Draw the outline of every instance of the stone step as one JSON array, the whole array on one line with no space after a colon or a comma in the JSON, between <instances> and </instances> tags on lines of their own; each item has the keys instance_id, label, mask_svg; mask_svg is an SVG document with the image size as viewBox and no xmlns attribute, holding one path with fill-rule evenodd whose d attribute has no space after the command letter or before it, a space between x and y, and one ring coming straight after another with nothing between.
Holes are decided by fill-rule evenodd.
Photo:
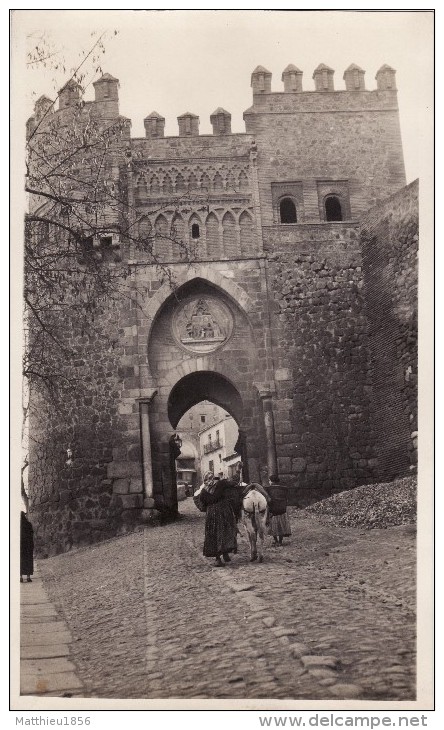
<instances>
[{"instance_id":1,"label":"stone step","mask_svg":"<svg viewBox=\"0 0 444 730\"><path fill-rule=\"evenodd\" d=\"M26 623L22 628L22 633L30 634L39 633L39 634L46 633L55 633L68 630L65 621L55 621L45 622L41 622L35 621Z\"/></svg>"},{"instance_id":2,"label":"stone step","mask_svg":"<svg viewBox=\"0 0 444 730\"><path fill-rule=\"evenodd\" d=\"M48 602L44 604L35 604L21 605L21 614L24 618L29 617L37 616L41 617L52 616L57 617L57 613L51 603Z\"/></svg>"},{"instance_id":3,"label":"stone step","mask_svg":"<svg viewBox=\"0 0 444 730\"><path fill-rule=\"evenodd\" d=\"M20 653L21 655L21 659L35 659L56 657L69 656L69 646L65 643L60 644L40 645L29 645L22 644Z\"/></svg>"},{"instance_id":4,"label":"stone step","mask_svg":"<svg viewBox=\"0 0 444 730\"><path fill-rule=\"evenodd\" d=\"M80 689L84 687L74 672L63 672L43 677L39 677L36 675L22 675L20 681L20 692L22 695L29 694L35 695L51 692Z\"/></svg>"},{"instance_id":5,"label":"stone step","mask_svg":"<svg viewBox=\"0 0 444 730\"><path fill-rule=\"evenodd\" d=\"M29 615L25 616L21 615L20 620L21 625L23 626L33 625L42 623L53 622L58 622L59 618L58 614L41 616L37 612L33 615Z\"/></svg>"},{"instance_id":6,"label":"stone step","mask_svg":"<svg viewBox=\"0 0 444 730\"><path fill-rule=\"evenodd\" d=\"M67 631L58 631L60 632L51 633L45 632L41 634L37 633L29 634L23 633L21 637L21 646L35 646L44 645L49 646L55 644L67 644L72 642L71 634Z\"/></svg>"},{"instance_id":7,"label":"stone step","mask_svg":"<svg viewBox=\"0 0 444 730\"><path fill-rule=\"evenodd\" d=\"M55 673L59 673L75 671L75 665L65 657L55 657L49 658L45 658L30 658L24 659L21 663L21 675L41 675L46 677Z\"/></svg>"}]
</instances>

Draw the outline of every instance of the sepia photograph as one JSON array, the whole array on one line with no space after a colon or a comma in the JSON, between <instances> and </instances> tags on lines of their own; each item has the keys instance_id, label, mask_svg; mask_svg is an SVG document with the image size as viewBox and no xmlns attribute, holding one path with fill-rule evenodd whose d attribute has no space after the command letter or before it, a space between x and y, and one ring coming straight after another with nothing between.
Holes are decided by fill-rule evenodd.
<instances>
[{"instance_id":1,"label":"sepia photograph","mask_svg":"<svg viewBox=\"0 0 444 730\"><path fill-rule=\"evenodd\" d=\"M13 710L146 709L433 709L433 456L431 327L433 311L433 11L97 10L15 10L11 11L13 254L17 361L12 408L16 423L11 490L11 587L15 617L11 631Z\"/></svg>"}]
</instances>

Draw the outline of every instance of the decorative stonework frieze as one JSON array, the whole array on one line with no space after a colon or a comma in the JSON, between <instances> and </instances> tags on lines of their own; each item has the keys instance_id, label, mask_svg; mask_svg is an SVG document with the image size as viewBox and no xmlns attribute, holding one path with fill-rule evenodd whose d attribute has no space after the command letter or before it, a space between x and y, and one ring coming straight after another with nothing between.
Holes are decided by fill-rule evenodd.
<instances>
[{"instance_id":1,"label":"decorative stonework frieze","mask_svg":"<svg viewBox=\"0 0 444 730\"><path fill-rule=\"evenodd\" d=\"M178 196L189 195L242 195L249 194L251 185L248 162L244 163L230 163L185 165L175 165L153 162L142 163L138 162L135 168L135 202L142 203L148 198L166 197L171 199L172 195Z\"/></svg>"}]
</instances>

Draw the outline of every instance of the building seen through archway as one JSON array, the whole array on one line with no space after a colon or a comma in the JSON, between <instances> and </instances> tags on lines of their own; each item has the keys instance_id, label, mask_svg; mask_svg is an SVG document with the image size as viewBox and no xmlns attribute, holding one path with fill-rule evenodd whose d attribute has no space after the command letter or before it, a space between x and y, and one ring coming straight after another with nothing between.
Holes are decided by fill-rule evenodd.
<instances>
[{"instance_id":1,"label":"building seen through archway","mask_svg":"<svg viewBox=\"0 0 444 730\"><path fill-rule=\"evenodd\" d=\"M177 431L182 443L180 455L176 458L176 478L178 490L178 500L184 494L189 497L201 483L205 472L211 471L217 476L223 478L229 478L234 474L235 466L241 459L241 455L236 450L239 446L239 429L236 421L226 410L208 401L202 401L188 410L180 420L177 426Z\"/></svg>"}]
</instances>

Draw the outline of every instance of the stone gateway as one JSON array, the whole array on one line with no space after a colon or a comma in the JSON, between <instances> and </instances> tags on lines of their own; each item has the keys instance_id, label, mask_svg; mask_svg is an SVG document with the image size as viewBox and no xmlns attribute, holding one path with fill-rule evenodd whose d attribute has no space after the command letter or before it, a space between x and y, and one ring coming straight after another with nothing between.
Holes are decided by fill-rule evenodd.
<instances>
[{"instance_id":1,"label":"stone gateway","mask_svg":"<svg viewBox=\"0 0 444 730\"><path fill-rule=\"evenodd\" d=\"M213 135L199 135L199 117L188 112L178 117L178 136L165 137L163 116L154 111L144 119L146 138L131 138L129 121L114 147L109 179L126 202L127 225L153 238L155 263L116 233L109 213L109 254L103 255L103 266L129 267L133 299L110 302L86 335L75 321L66 321L67 337L79 356L59 365L73 382L56 411L36 394L31 394L30 510L39 554L48 555L112 536L159 517L173 517L177 509L176 478L171 472L170 441L183 414L204 399L221 406L235 418L242 438L242 455L250 480L268 484L268 476L275 473L288 490L289 503L301 506L360 484L392 479L415 469L417 438L417 181L406 187L394 70L385 64L376 75L376 89L366 90L363 70L352 64L344 73L345 89L334 89L334 71L322 64L313 71L314 90L303 90L302 71L290 64L282 73L283 89L271 91L271 73L260 65L251 73L252 104L244 113L245 133L232 133L230 113L219 107L211 116ZM84 104L97 121L109 124L119 119L118 80L106 73L95 85L96 100ZM57 110L47 115L66 126L80 100L67 88ZM40 99L27 127L30 135L38 121ZM68 447L72 463L65 462Z\"/></svg>"}]
</instances>

